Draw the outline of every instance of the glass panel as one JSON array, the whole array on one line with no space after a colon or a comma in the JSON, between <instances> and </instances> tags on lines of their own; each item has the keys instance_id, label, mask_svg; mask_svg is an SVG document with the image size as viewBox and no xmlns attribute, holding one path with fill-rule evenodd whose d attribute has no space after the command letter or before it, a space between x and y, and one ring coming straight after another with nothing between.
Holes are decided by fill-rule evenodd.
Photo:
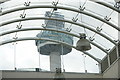
<instances>
[{"instance_id":1,"label":"glass panel","mask_svg":"<svg viewBox=\"0 0 120 80\"><path fill-rule=\"evenodd\" d=\"M114 11L113 11L110 16L110 18L111 18L109 22L113 23L114 25L118 26L118 13Z\"/></svg>"},{"instance_id":2,"label":"glass panel","mask_svg":"<svg viewBox=\"0 0 120 80\"><path fill-rule=\"evenodd\" d=\"M80 51L78 51L74 49L72 49L72 52L68 54L63 56L62 63L64 61L64 64L62 64L62 67L64 67L66 72L84 72L84 67L83 58ZM65 60L63 60L63 59L64 59Z\"/></svg>"},{"instance_id":3,"label":"glass panel","mask_svg":"<svg viewBox=\"0 0 120 80\"><path fill-rule=\"evenodd\" d=\"M106 39L97 34L95 36L95 40L93 41L97 42L100 46L103 46L107 49L112 49L114 46L115 45ZM108 45L109 45L109 46L108 47Z\"/></svg>"},{"instance_id":4,"label":"glass panel","mask_svg":"<svg viewBox=\"0 0 120 80\"><path fill-rule=\"evenodd\" d=\"M7 45L0 46L0 62L1 60L0 65L0 70L11 70L12 69L13 71L14 67L13 69L14 65L14 52L12 42L11 44L7 44ZM0 37L0 39L1 39L1 38ZM4 60L4 61L3 62L3 60Z\"/></svg>"},{"instance_id":5,"label":"glass panel","mask_svg":"<svg viewBox=\"0 0 120 80\"><path fill-rule=\"evenodd\" d=\"M100 24L102 24L102 22L96 19L91 17L90 16L82 15L82 21L85 22L88 24L95 26L95 27L98 27ZM95 24L93 25L93 23ZM94 22L95 22L95 23Z\"/></svg>"},{"instance_id":6,"label":"glass panel","mask_svg":"<svg viewBox=\"0 0 120 80\"><path fill-rule=\"evenodd\" d=\"M108 15L109 15L109 14L112 10L104 6L103 6L91 1L89 1L85 6L85 10L90 11L92 11L95 16L96 14L100 16L104 17ZM103 8L104 8L104 9L103 10Z\"/></svg>"},{"instance_id":7,"label":"glass panel","mask_svg":"<svg viewBox=\"0 0 120 80\"><path fill-rule=\"evenodd\" d=\"M95 65L99 63L95 61L90 57L82 53L81 52L74 49L72 49L72 52L68 54L63 56L64 60L64 67L66 72L79 72L84 73L86 69L88 73L99 73L99 70L97 69L99 69L97 65ZM94 65L89 65L92 64ZM94 70L93 68L94 66Z\"/></svg>"},{"instance_id":8,"label":"glass panel","mask_svg":"<svg viewBox=\"0 0 120 80\"><path fill-rule=\"evenodd\" d=\"M99 73L100 69L99 71L99 63L98 63L90 57L86 55L85 58L85 63L86 69L88 73ZM92 65L91 66L91 64L92 64Z\"/></svg>"},{"instance_id":9,"label":"glass panel","mask_svg":"<svg viewBox=\"0 0 120 80\"><path fill-rule=\"evenodd\" d=\"M85 32L87 35L88 40L89 39L91 39L89 38L94 39L93 42L102 47L105 49L109 49L110 48L111 50L114 46L114 44L110 42L110 41L103 37L98 34L95 33L91 31L86 29L85 31L87 32ZM109 44L109 48L108 46Z\"/></svg>"},{"instance_id":10,"label":"glass panel","mask_svg":"<svg viewBox=\"0 0 120 80\"><path fill-rule=\"evenodd\" d=\"M104 34L108 36L109 37L114 40L118 40L118 31L114 28L111 27L106 24L104 24L102 28Z\"/></svg>"},{"instance_id":11,"label":"glass panel","mask_svg":"<svg viewBox=\"0 0 120 80\"><path fill-rule=\"evenodd\" d=\"M96 58L102 60L106 55L107 54L96 47L92 45L91 44L92 48L92 49L86 52L90 52L88 53L92 55Z\"/></svg>"}]
</instances>

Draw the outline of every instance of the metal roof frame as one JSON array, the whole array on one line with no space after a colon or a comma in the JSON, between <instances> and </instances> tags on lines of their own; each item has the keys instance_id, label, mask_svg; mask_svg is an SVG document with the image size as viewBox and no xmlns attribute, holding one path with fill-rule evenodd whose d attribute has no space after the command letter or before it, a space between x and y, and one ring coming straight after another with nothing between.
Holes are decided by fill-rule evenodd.
<instances>
[{"instance_id":1,"label":"metal roof frame","mask_svg":"<svg viewBox=\"0 0 120 80\"><path fill-rule=\"evenodd\" d=\"M21 10L29 9L38 8L56 8L60 9L67 10L79 13L81 13L88 16L92 17L105 23L109 25L119 31L120 31L120 28L110 22L109 22L106 20L94 15L94 14L89 13L82 10L72 8L68 7L58 6L44 5L36 5L32 6L22 7L12 9L5 11L4 11L0 14L3 15L13 12Z\"/></svg>"},{"instance_id":2,"label":"metal roof frame","mask_svg":"<svg viewBox=\"0 0 120 80\"><path fill-rule=\"evenodd\" d=\"M72 33L58 30L53 29L41 28L23 28L25 29L20 29L8 31L1 34L0 35L1 36L12 33L17 32L23 31L36 30L40 30L53 31L67 34L75 37L79 38L79 36ZM95 46L100 49L107 54L109 53L103 48L95 43L91 41L89 42Z\"/></svg>"},{"instance_id":3,"label":"metal roof frame","mask_svg":"<svg viewBox=\"0 0 120 80\"><path fill-rule=\"evenodd\" d=\"M8 24L21 21L31 20L35 20L39 19L40 21L40 19L53 20L61 21L70 23L83 27L92 31L102 36L113 43L113 44L117 45L117 43L113 40L107 36L89 27L79 23L77 22L75 22L68 20L63 19L65 20L62 19L59 19L46 17L30 17L28 18L24 18L11 20L6 22L4 22L0 25L1 27Z\"/></svg>"},{"instance_id":4,"label":"metal roof frame","mask_svg":"<svg viewBox=\"0 0 120 80\"><path fill-rule=\"evenodd\" d=\"M44 38L32 37L28 37L26 38L22 38L11 40L4 41L1 43L0 44L1 45L2 45L14 42L18 41L31 40L45 40L58 43L71 47L75 49L76 49L76 47L64 42L50 39ZM99 63L101 63L101 61L93 56L87 52L82 52L85 54L89 56Z\"/></svg>"}]
</instances>

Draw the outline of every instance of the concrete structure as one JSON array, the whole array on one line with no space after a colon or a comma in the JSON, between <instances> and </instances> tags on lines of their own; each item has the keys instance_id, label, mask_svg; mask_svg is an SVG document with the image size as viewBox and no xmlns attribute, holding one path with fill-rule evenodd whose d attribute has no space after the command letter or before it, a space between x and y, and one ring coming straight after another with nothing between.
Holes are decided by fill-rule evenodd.
<instances>
[{"instance_id":1,"label":"concrete structure","mask_svg":"<svg viewBox=\"0 0 120 80\"><path fill-rule=\"evenodd\" d=\"M120 59L118 59L110 68L103 73L103 78L120 78Z\"/></svg>"},{"instance_id":2,"label":"concrete structure","mask_svg":"<svg viewBox=\"0 0 120 80\"><path fill-rule=\"evenodd\" d=\"M55 71L57 67L58 68L61 68L61 55L64 55L70 52L71 52L72 48L71 47L63 46L63 45L52 42L47 41L43 40L36 40L36 45L38 49L38 52L41 54L46 55L50 55L50 69L51 71ZM44 31L40 33L36 36L40 38L45 38L52 39L65 42L71 44L72 46L73 42L72 36L64 34L64 33L55 32L51 31ZM60 30L65 31L64 26L64 22L52 20L45 20L45 26L42 27L47 28L56 29ZM55 18L64 19L64 16L59 13L60 12L56 12L50 13L52 12L47 11L45 15L45 17L50 17Z\"/></svg>"},{"instance_id":3,"label":"concrete structure","mask_svg":"<svg viewBox=\"0 0 120 80\"><path fill-rule=\"evenodd\" d=\"M50 57L50 69L51 71L55 71L55 68L61 68L61 60L60 53L58 52L51 52Z\"/></svg>"},{"instance_id":4,"label":"concrete structure","mask_svg":"<svg viewBox=\"0 0 120 80\"><path fill-rule=\"evenodd\" d=\"M87 73L77 73L63 72L63 73L66 79L67 78L114 78L114 80L118 80L119 77L120 79L120 67L119 69L120 63L120 57L112 66L103 73L102 74L100 73L101 74L89 73L85 74ZM31 71L9 71L5 70L7 71L1 71L0 74L0 78L51 78L52 79L54 77L55 73L53 72L46 72L48 71L41 72L43 71L39 72L37 72L33 71L35 72Z\"/></svg>"},{"instance_id":5,"label":"concrete structure","mask_svg":"<svg viewBox=\"0 0 120 80\"><path fill-rule=\"evenodd\" d=\"M16 71L18 72L14 71L3 71L2 74L3 72L3 76L1 77L6 78L53 78L55 74L54 72L24 72L26 71L22 72ZM63 73L66 79L67 78L102 78L102 75L100 74L96 74L90 73L86 74L82 73Z\"/></svg>"},{"instance_id":6,"label":"concrete structure","mask_svg":"<svg viewBox=\"0 0 120 80\"><path fill-rule=\"evenodd\" d=\"M0 71L0 80L2 79L2 71Z\"/></svg>"}]
</instances>

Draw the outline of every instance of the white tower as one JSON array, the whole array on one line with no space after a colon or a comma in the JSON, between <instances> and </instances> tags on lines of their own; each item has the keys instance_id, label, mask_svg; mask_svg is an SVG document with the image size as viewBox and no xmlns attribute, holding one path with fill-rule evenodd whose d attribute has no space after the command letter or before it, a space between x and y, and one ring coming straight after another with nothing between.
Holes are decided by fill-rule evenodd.
<instances>
[{"instance_id":1,"label":"white tower","mask_svg":"<svg viewBox=\"0 0 120 80\"><path fill-rule=\"evenodd\" d=\"M50 56L50 70L52 71L56 71L56 68L61 68L61 55L65 55L69 53L70 51L71 53L72 48L61 44L56 43L43 40L36 40L36 45L38 49L38 52L43 55L47 55ZM67 43L73 45L73 37L69 35L65 35L67 34L51 31L44 31L42 32L38 34L37 33L37 37L42 38L46 38L55 40L60 41L66 42ZM46 24L45 28L55 29L57 30L66 31L64 27L64 22L60 21L52 20L45 20L45 26ZM49 17L54 18L64 19L64 15L62 15L58 12L56 12L52 13L48 11L45 13L45 17Z\"/></svg>"}]
</instances>

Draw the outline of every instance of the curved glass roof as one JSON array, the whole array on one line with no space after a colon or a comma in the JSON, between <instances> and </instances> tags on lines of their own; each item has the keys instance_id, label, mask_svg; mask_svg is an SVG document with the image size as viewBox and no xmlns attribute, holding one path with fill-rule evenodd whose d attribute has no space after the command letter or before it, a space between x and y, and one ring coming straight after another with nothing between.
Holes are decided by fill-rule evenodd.
<instances>
[{"instance_id":1,"label":"curved glass roof","mask_svg":"<svg viewBox=\"0 0 120 80\"><path fill-rule=\"evenodd\" d=\"M60 14L64 15L65 28L68 32L68 34L70 33L75 35L77 36L73 36L74 42L73 46L76 46L76 43L79 39L79 33L84 33L87 35L87 39L91 42L92 49L84 53L76 50L73 48L71 52L69 54L62 56L62 68L63 68L68 72L82 72L84 73L86 69L89 73L99 73L99 67L98 65L107 55L118 43L119 39L118 38L118 31L120 31L120 28L118 24L118 14L120 11L116 8L114 7L115 3L114 0L94 0L96 1L90 0L11 0L4 3L0 4L1 11L0 22L0 43L11 40L11 42L11 43L3 45L0 46L0 53L1 51L0 58L1 56L0 60L1 62L4 58L5 60L1 63L0 64L1 68L0 69L14 69L14 65L18 68L34 68L39 67L45 70L50 70L49 61L49 57L47 56L38 54L36 45L34 40L27 40L29 41L24 40L19 42L12 42L12 41L16 39L27 38L32 38L36 36L39 32L44 30L38 29L40 30L27 30L29 28L44 28L44 22L45 18L44 15L46 11L49 11L54 12L54 7L58 8L57 9L57 12L60 12ZM114 9L109 8L105 5L99 3L104 3L108 5ZM26 29L24 32L23 29Z\"/></svg>"}]
</instances>

